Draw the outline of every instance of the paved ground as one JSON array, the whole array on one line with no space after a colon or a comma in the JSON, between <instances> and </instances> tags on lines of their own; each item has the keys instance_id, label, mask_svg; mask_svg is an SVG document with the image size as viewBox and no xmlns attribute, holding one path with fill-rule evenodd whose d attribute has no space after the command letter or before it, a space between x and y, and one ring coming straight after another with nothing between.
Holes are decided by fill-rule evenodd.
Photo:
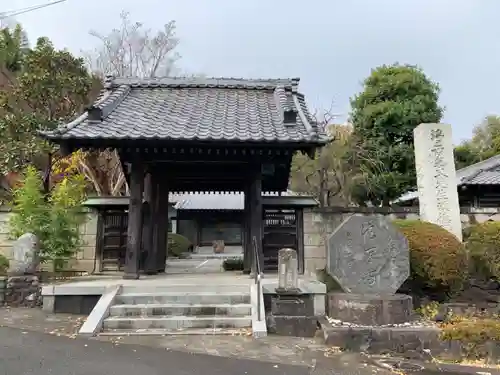
<instances>
[{"instance_id":1,"label":"paved ground","mask_svg":"<svg viewBox=\"0 0 500 375\"><path fill-rule=\"evenodd\" d=\"M97 339L85 340L76 338L76 333L83 322L83 318L61 314L46 314L38 309L0 309L0 340L0 375L30 374L30 372L13 371L14 367L4 370L3 361L9 361L9 366L14 366L16 361L21 362L26 358L27 363L44 363L60 356L77 368L84 366L88 362L103 361L102 366L110 366L111 360L101 359L106 355L98 353L116 353L116 360L124 364L122 368L136 372L115 372L124 375L141 373L141 375L170 373L174 375L187 373L196 374L203 371L203 375L220 374L216 371L225 371L226 375L237 374L313 374L386 375L388 371L367 364L363 358L356 354L340 353L334 349L322 345L318 340L283 337L276 336L258 340L243 336L215 336L117 337L102 337ZM37 368L32 374L36 375L53 374L69 375L114 373L107 368L99 367L95 364L89 364L90 372L67 372L68 367L59 367L52 372L47 372L50 367ZM143 358L143 352L151 356L151 367L143 369L131 364L137 362L134 352ZM163 372L155 372L154 363L162 363ZM178 368L166 368L166 364L172 361ZM25 364L20 363L18 368L25 369ZM70 358L68 351L75 357Z\"/></svg>"},{"instance_id":2,"label":"paved ground","mask_svg":"<svg viewBox=\"0 0 500 375\"><path fill-rule=\"evenodd\" d=\"M28 374L39 375L100 375L104 374L113 375L158 375L162 374L189 375L220 375L240 374L255 375L268 374L305 375L311 372L310 368L302 366L278 365L272 363L220 357L159 349L136 345L128 345L118 346L108 343L80 339L76 340L34 332L29 332L5 327L0 329L0 374L11 375L24 375Z\"/></svg>"}]
</instances>

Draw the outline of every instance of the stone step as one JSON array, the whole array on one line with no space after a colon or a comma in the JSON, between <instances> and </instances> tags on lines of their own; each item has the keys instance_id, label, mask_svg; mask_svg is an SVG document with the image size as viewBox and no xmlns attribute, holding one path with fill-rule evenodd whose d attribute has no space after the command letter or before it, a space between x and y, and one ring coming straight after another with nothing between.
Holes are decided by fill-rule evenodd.
<instances>
[{"instance_id":1,"label":"stone step","mask_svg":"<svg viewBox=\"0 0 500 375\"><path fill-rule=\"evenodd\" d=\"M122 304L120 305L115 305L110 308L110 316L120 316L124 317L135 316L214 316L247 316L251 315L251 304L218 304L214 305L196 304Z\"/></svg>"},{"instance_id":2,"label":"stone step","mask_svg":"<svg viewBox=\"0 0 500 375\"><path fill-rule=\"evenodd\" d=\"M250 286L247 284L236 285L224 284L213 284L209 283L203 284L177 284L173 283L172 285L124 285L122 288L122 294L137 293L135 294L150 293L162 294L165 293L178 293L182 294L187 293L191 294L194 293L223 293L221 294L230 293L250 293Z\"/></svg>"},{"instance_id":3,"label":"stone step","mask_svg":"<svg viewBox=\"0 0 500 375\"><path fill-rule=\"evenodd\" d=\"M251 316L236 317L218 316L202 316L198 317L188 316L162 316L140 317L130 317L112 316L105 319L103 323L104 330L152 330L156 329L175 330L190 328L242 328L251 327L252 323Z\"/></svg>"},{"instance_id":4,"label":"stone step","mask_svg":"<svg viewBox=\"0 0 500 375\"><path fill-rule=\"evenodd\" d=\"M132 329L115 329L104 331L99 334L101 336L156 336L179 335L219 335L242 336L252 336L252 331L250 327L247 328L192 328L172 330L166 329L140 329L136 330Z\"/></svg>"},{"instance_id":5,"label":"stone step","mask_svg":"<svg viewBox=\"0 0 500 375\"><path fill-rule=\"evenodd\" d=\"M228 292L224 293L210 292L186 293L178 292L171 292L169 293L123 293L117 296L115 302L116 305L123 304L131 305L144 304L180 304L203 305L216 305L227 304L231 305L242 304L251 304L249 293L234 292L232 293Z\"/></svg>"},{"instance_id":6,"label":"stone step","mask_svg":"<svg viewBox=\"0 0 500 375\"><path fill-rule=\"evenodd\" d=\"M218 254L214 253L210 254L211 253L204 254L194 253L190 253L185 255L186 259L200 260L215 259L223 260L221 261L228 259L243 259L243 253L236 253L232 254L230 253L224 254L226 253Z\"/></svg>"}]
</instances>

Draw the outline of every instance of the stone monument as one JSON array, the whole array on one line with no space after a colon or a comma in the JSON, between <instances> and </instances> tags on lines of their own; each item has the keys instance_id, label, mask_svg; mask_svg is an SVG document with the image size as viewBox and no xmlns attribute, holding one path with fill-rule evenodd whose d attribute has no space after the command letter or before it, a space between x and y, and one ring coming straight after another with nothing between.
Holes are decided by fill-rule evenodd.
<instances>
[{"instance_id":1,"label":"stone monument","mask_svg":"<svg viewBox=\"0 0 500 375\"><path fill-rule=\"evenodd\" d=\"M41 302L41 292L38 278L35 273L37 272L40 262L39 256L40 244L36 235L29 233L25 233L14 242L13 249L13 258L9 264L8 275L5 298L5 303L11 306L27 306L31 307L38 306Z\"/></svg>"},{"instance_id":2,"label":"stone monument","mask_svg":"<svg viewBox=\"0 0 500 375\"><path fill-rule=\"evenodd\" d=\"M36 235L29 233L25 233L16 240L13 245L13 258L9 264L8 275L11 276L32 275L37 271L39 264L39 241Z\"/></svg>"},{"instance_id":3,"label":"stone monument","mask_svg":"<svg viewBox=\"0 0 500 375\"><path fill-rule=\"evenodd\" d=\"M420 212L420 219L440 226L452 233L462 242L462 226L460 218L460 211L457 187L457 180L454 162L451 126L446 124L435 124L426 123L418 125L414 130L415 161Z\"/></svg>"},{"instance_id":4,"label":"stone monument","mask_svg":"<svg viewBox=\"0 0 500 375\"><path fill-rule=\"evenodd\" d=\"M330 293L328 303L329 316L342 321L364 325L377 325L398 324L408 322L413 308L411 296L395 293L409 276L409 248L407 240L404 235L397 231L387 219L379 215L366 216L362 215L353 215L344 221L330 236L328 240L327 265L329 274L337 281L345 293Z\"/></svg>"},{"instance_id":5,"label":"stone monument","mask_svg":"<svg viewBox=\"0 0 500 375\"><path fill-rule=\"evenodd\" d=\"M295 294L300 292L298 285L298 267L297 252L293 249L285 248L278 251L278 288L275 289L278 294Z\"/></svg>"}]
</instances>

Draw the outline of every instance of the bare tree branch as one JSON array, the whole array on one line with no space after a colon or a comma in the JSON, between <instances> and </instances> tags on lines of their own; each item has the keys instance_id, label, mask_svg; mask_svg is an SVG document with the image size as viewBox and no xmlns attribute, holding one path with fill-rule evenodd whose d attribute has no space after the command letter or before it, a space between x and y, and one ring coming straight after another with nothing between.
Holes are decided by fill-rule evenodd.
<instances>
[{"instance_id":1,"label":"bare tree branch","mask_svg":"<svg viewBox=\"0 0 500 375\"><path fill-rule=\"evenodd\" d=\"M162 30L154 32L139 22L132 22L127 11L120 14L121 23L119 27L112 30L108 33L100 33L94 30L89 33L99 41L99 45L94 51L82 52L89 68L101 77L108 75L135 77L148 77L169 76L174 72L176 63L180 56L175 50L180 40L176 37L176 25L174 20L165 24ZM79 169L92 184L99 195L119 195L128 190L125 177L118 154L114 151L108 151L101 152L87 152L79 159Z\"/></svg>"},{"instance_id":2,"label":"bare tree branch","mask_svg":"<svg viewBox=\"0 0 500 375\"><path fill-rule=\"evenodd\" d=\"M108 34L103 34L92 30L89 34L101 41L99 46L93 51L83 53L90 69L102 75L108 75L140 77L170 76L174 70L176 61L181 57L175 50L179 43L176 33L176 21L170 21L164 25L163 29L153 34L152 29L146 29L142 23L132 23L128 12L122 12L120 16L121 20L120 28L114 29Z\"/></svg>"}]
</instances>

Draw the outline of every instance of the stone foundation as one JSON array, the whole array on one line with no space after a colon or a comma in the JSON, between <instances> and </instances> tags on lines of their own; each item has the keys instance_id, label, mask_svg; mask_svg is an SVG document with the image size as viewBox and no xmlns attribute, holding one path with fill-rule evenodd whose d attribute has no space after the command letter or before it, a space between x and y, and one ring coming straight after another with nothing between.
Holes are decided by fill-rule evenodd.
<instances>
[{"instance_id":1,"label":"stone foundation","mask_svg":"<svg viewBox=\"0 0 500 375\"><path fill-rule=\"evenodd\" d=\"M315 315L314 294L296 294L290 295L276 294L271 297L271 311L267 315L266 319L269 333L285 336L306 337L314 337L318 328L318 319Z\"/></svg>"},{"instance_id":2,"label":"stone foundation","mask_svg":"<svg viewBox=\"0 0 500 375\"><path fill-rule=\"evenodd\" d=\"M429 349L434 356L445 351L446 347L446 343L441 342L439 338L440 330L435 327L420 326L388 327L367 327L345 326L331 326L326 319L320 321L324 337L325 343L328 345L339 347L344 350L358 352L366 352L372 354L386 354L399 355L403 354L406 356L421 355L424 349Z\"/></svg>"},{"instance_id":3,"label":"stone foundation","mask_svg":"<svg viewBox=\"0 0 500 375\"><path fill-rule=\"evenodd\" d=\"M41 292L41 287L37 276L26 275L24 276L18 276L4 277L0 278L0 304L13 307L38 307L42 305Z\"/></svg>"},{"instance_id":4,"label":"stone foundation","mask_svg":"<svg viewBox=\"0 0 500 375\"><path fill-rule=\"evenodd\" d=\"M413 308L412 300L411 296L402 294L386 295L365 295L345 293L328 293L328 316L341 321L366 326L380 326L405 323L411 320Z\"/></svg>"}]
</instances>

